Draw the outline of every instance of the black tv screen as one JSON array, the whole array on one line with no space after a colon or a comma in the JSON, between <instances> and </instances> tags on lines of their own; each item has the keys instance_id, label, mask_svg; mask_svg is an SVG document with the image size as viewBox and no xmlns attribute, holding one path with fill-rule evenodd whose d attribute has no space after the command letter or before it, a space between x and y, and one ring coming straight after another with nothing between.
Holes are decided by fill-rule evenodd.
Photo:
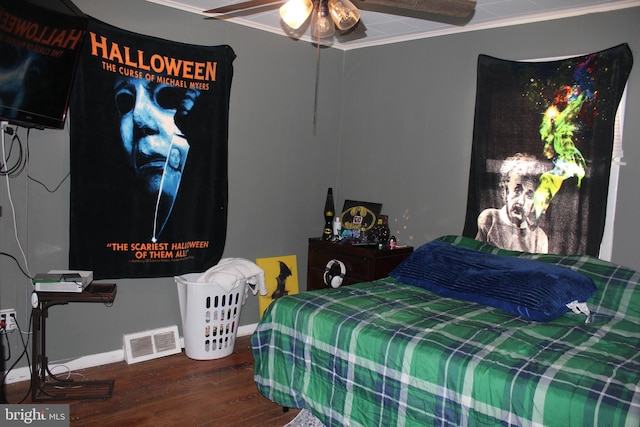
<instances>
[{"instance_id":1,"label":"black tv screen","mask_svg":"<svg viewBox=\"0 0 640 427\"><path fill-rule=\"evenodd\" d=\"M35 5L22 0L0 0L0 120L26 127L62 129L64 125L75 71L87 23L87 17L62 13Z\"/></svg>"}]
</instances>

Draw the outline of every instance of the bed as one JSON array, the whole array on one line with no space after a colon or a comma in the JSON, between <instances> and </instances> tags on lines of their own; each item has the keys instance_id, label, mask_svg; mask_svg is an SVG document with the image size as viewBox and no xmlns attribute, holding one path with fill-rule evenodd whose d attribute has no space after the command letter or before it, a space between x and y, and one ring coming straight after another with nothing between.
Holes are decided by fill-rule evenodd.
<instances>
[{"instance_id":1,"label":"bed","mask_svg":"<svg viewBox=\"0 0 640 427\"><path fill-rule=\"evenodd\" d=\"M638 426L640 421L640 275L636 271L589 256L536 254L507 251L461 236L444 236L435 241L477 254L548 265L587 279L595 287L579 310L575 305L566 308L556 317L533 320L501 306L461 295L426 289L411 283L404 276L421 258L408 259L384 279L338 288L295 294L274 301L266 310L252 337L252 346L255 362L254 380L263 396L284 407L306 408L327 426L581 426Z\"/></svg>"}]
</instances>

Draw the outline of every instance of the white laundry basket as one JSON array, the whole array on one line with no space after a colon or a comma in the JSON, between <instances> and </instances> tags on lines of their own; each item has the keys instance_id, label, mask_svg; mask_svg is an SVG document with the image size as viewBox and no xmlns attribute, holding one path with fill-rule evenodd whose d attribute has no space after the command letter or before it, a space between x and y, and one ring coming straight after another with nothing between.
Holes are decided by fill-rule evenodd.
<instances>
[{"instance_id":1,"label":"white laundry basket","mask_svg":"<svg viewBox=\"0 0 640 427\"><path fill-rule=\"evenodd\" d=\"M186 355L192 359L203 360L217 359L230 355L234 349L241 307L243 303L246 284L246 280L239 280L234 288L228 292L218 284L197 282L200 273L192 273L175 277L178 293Z\"/></svg>"}]
</instances>

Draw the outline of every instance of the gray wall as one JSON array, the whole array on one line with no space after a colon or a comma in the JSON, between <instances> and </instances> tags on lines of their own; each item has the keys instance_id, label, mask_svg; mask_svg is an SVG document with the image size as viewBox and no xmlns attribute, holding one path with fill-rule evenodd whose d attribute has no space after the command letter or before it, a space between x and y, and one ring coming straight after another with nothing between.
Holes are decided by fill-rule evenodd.
<instances>
[{"instance_id":1,"label":"gray wall","mask_svg":"<svg viewBox=\"0 0 640 427\"><path fill-rule=\"evenodd\" d=\"M230 104L229 163L229 218L225 257L255 258L297 254L301 281L306 278L306 238L320 234L323 226L322 210L327 187L336 186L339 127L340 86L332 83L340 82L343 53L333 49L322 49L317 124L314 131L314 95L317 51L307 43L296 43L287 38L161 6L141 0L74 0L75 4L91 16L121 28L181 42L208 45L230 44L236 54ZM158 279L118 280L117 302L110 308L97 304L74 304L51 308L48 323L48 353L53 361L122 348L122 334L177 324L181 326L174 278ZM24 174L11 180L11 191L16 208L18 231L33 274L68 266L69 180L65 181L57 192L50 194ZM31 165L28 174L54 188L69 171L69 131L36 131L30 132ZM0 257L0 308L16 307L21 328L27 330L31 286L10 258ZM3 212L0 222L0 250L22 258L15 242L6 186L2 180L0 200ZM251 297L243 309L240 324L252 324L258 321L258 297ZM16 355L20 349L17 334L11 334L12 354ZM26 132L21 131L22 140L26 141Z\"/></svg>"},{"instance_id":2,"label":"gray wall","mask_svg":"<svg viewBox=\"0 0 640 427\"><path fill-rule=\"evenodd\" d=\"M463 227L472 136L475 94L475 68L478 54L517 59L588 53L627 41L636 55L640 50L640 8L564 20L434 38L344 52L333 49L322 49L317 124L313 127L316 50L310 44L216 20L210 20L140 0L74 0L85 13L122 28L167 39L196 44L229 44L238 56L234 63L235 73L231 94L229 149L229 221L225 257L254 258L297 254L301 291L306 285L306 240L321 233L325 188L333 186L338 207L345 198L379 201L401 243L419 245L442 234L459 234ZM122 334L181 323L173 278L119 280L117 302L110 308L95 304L75 304L52 308L49 319L48 350L51 360L60 360L122 348ZM23 175L10 181L20 237L33 274L67 266L69 180L52 194ZM613 260L640 269L638 229L635 218L640 206L639 126L640 74L637 63L630 78L625 129L625 165L621 173ZM69 171L69 145L66 131L31 131L29 138L31 161L29 175L54 188ZM10 258L0 256L0 308L15 307L22 330L28 327L30 285ZM4 210L0 219L0 250L13 254L24 264L15 241L11 211L4 182L0 187L0 204ZM251 297L242 311L241 326L258 321L257 298ZM16 334L11 334L13 361L20 348Z\"/></svg>"},{"instance_id":3,"label":"gray wall","mask_svg":"<svg viewBox=\"0 0 640 427\"><path fill-rule=\"evenodd\" d=\"M640 100L640 7L621 11L499 29L481 31L348 51L343 72L344 84L355 96L345 97L342 104L341 155L338 179L340 194L381 202L389 215L393 232L402 241L418 245L443 234L461 234L464 223L474 114L477 58L480 53L504 59L520 60L583 54L597 51L627 42L635 56L636 63L629 78L624 133L625 166L621 168L612 260L639 270L640 228L637 224L637 214L640 209L640 144L640 124L638 119Z\"/></svg>"}]
</instances>

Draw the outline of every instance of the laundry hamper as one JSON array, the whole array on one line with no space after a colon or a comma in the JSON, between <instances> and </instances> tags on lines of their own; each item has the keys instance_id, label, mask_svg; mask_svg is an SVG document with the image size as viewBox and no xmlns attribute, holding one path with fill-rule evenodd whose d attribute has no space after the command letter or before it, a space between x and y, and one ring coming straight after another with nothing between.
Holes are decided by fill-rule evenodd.
<instances>
[{"instance_id":1,"label":"laundry hamper","mask_svg":"<svg viewBox=\"0 0 640 427\"><path fill-rule=\"evenodd\" d=\"M185 348L185 354L192 359L203 360L217 359L230 355L233 351L237 333L238 323L246 289L246 279L240 279L233 288L229 291L214 282L196 282L201 273L191 273L175 277L177 287L182 323Z\"/></svg>"}]
</instances>

